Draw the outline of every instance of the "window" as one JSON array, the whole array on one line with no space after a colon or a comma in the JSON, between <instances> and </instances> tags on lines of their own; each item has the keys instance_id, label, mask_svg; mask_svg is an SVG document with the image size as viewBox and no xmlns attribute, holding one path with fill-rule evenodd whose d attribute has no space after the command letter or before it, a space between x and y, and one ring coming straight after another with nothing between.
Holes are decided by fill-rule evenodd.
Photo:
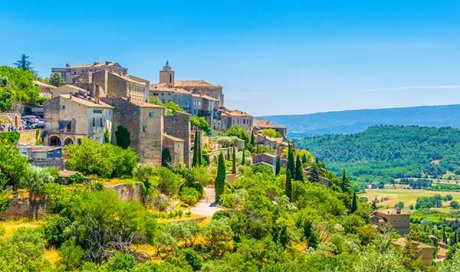
<instances>
[{"instance_id":1,"label":"window","mask_svg":"<svg viewBox=\"0 0 460 272\"><path fill-rule=\"evenodd\" d=\"M63 104L62 109L65 110L65 105L64 106Z\"/></svg>"},{"instance_id":2,"label":"window","mask_svg":"<svg viewBox=\"0 0 460 272\"><path fill-rule=\"evenodd\" d=\"M149 117L155 117L155 112L149 112Z\"/></svg>"},{"instance_id":3,"label":"window","mask_svg":"<svg viewBox=\"0 0 460 272\"><path fill-rule=\"evenodd\" d=\"M96 126L96 122L94 117L92 121L92 126L95 127Z\"/></svg>"},{"instance_id":4,"label":"window","mask_svg":"<svg viewBox=\"0 0 460 272\"><path fill-rule=\"evenodd\" d=\"M98 109L99 110L94 109L93 112L95 114L102 114L102 110Z\"/></svg>"},{"instance_id":5,"label":"window","mask_svg":"<svg viewBox=\"0 0 460 272\"><path fill-rule=\"evenodd\" d=\"M100 127L104 127L103 122L103 118L100 118Z\"/></svg>"}]
</instances>

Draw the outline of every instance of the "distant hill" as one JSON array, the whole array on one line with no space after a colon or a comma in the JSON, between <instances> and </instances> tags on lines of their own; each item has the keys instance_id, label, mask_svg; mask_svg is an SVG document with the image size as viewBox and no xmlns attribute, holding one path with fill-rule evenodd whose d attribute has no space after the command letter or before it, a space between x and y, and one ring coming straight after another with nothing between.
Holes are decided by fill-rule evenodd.
<instances>
[{"instance_id":1,"label":"distant hill","mask_svg":"<svg viewBox=\"0 0 460 272\"><path fill-rule=\"evenodd\" d=\"M397 178L440 178L448 172L460 175L460 129L405 126L376 126L359 133L346 135L325 135L296 140L297 146L308 150L322 161L326 162L327 166L339 175L344 168L354 180L365 182L389 182Z\"/></svg>"},{"instance_id":2,"label":"distant hill","mask_svg":"<svg viewBox=\"0 0 460 272\"><path fill-rule=\"evenodd\" d=\"M403 125L408 126L413 125L431 127L447 127L460 128L460 105L447 105L445 106L427 106L400 108L378 109L353 110L299 115L287 115L269 116L257 117L260 119L269 119L274 123L285 125L288 129L289 137L294 139L329 134L347 134L360 132L365 130L369 127L377 125Z\"/></svg>"}]
</instances>

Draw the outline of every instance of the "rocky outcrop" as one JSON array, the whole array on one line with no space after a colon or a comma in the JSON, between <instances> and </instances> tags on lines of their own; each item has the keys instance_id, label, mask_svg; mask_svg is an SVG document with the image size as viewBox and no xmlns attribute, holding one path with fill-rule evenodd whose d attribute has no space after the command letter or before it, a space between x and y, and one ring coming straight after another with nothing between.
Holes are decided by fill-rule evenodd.
<instances>
[{"instance_id":1,"label":"rocky outcrop","mask_svg":"<svg viewBox=\"0 0 460 272\"><path fill-rule=\"evenodd\" d=\"M122 201L137 201L142 202L142 185L139 183L129 183L131 184L123 183L125 184L120 184L108 186L105 186L105 188L113 190L118 193L119 196Z\"/></svg>"},{"instance_id":2,"label":"rocky outcrop","mask_svg":"<svg viewBox=\"0 0 460 272\"><path fill-rule=\"evenodd\" d=\"M4 211L0 213L0 220L14 219L25 218L25 217L30 218L34 218L39 219L44 217L48 212L47 200L32 201L27 197L16 196L12 198L9 207Z\"/></svg>"}]
</instances>

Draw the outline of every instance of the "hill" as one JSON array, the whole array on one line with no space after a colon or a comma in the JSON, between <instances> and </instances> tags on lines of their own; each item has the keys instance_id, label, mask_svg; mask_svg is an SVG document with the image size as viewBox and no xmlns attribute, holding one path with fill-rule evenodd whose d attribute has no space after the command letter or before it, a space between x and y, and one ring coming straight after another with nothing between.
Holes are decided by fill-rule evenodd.
<instances>
[{"instance_id":1,"label":"hill","mask_svg":"<svg viewBox=\"0 0 460 272\"><path fill-rule=\"evenodd\" d=\"M394 178L440 178L448 171L455 173L456 175L460 174L460 129L450 128L387 126L375 126L357 134L343 135L326 135L303 139L295 141L298 147L307 149L321 160L325 161L334 172L339 173L345 168L354 180L366 182L375 181L391 182Z\"/></svg>"},{"instance_id":2,"label":"hill","mask_svg":"<svg viewBox=\"0 0 460 272\"><path fill-rule=\"evenodd\" d=\"M445 106L427 106L400 108L355 110L319 113L300 115L287 115L269 116L259 117L265 119L270 119L272 122L288 126L289 137L296 139L327 134L347 134L361 132L371 126L380 125L400 125L409 126L411 125L433 127L449 127L460 128L460 105L447 105Z\"/></svg>"}]
</instances>

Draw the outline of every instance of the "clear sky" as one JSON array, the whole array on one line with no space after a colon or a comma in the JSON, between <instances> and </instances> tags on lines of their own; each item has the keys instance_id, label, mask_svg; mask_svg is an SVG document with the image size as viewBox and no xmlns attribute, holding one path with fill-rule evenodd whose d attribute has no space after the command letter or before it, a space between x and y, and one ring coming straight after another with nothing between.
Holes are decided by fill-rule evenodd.
<instances>
[{"instance_id":1,"label":"clear sky","mask_svg":"<svg viewBox=\"0 0 460 272\"><path fill-rule=\"evenodd\" d=\"M202 79L224 86L227 107L244 110L256 115L306 113L348 109L397 107L420 105L460 104L460 0L366 0L240 1L236 0L184 1L95 1L26 1L2 1L0 8L0 64L12 65L22 53L30 55L36 71L43 76L48 76L52 67L63 67L66 63L77 64L113 60L128 68L128 72L157 82L158 73L167 58L176 72L176 79Z\"/></svg>"}]
</instances>

